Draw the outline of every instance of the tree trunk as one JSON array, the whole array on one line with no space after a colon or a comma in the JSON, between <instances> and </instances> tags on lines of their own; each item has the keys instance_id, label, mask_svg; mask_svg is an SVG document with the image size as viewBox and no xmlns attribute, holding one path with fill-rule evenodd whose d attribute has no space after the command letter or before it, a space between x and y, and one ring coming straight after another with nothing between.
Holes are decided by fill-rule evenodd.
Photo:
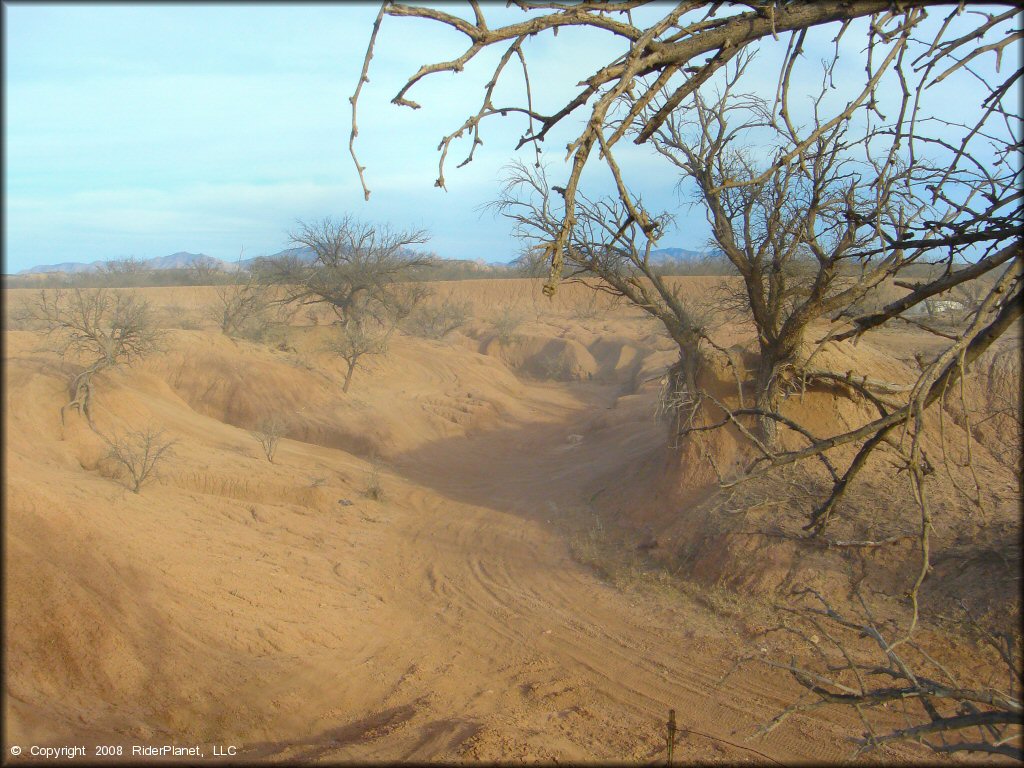
<instances>
[{"instance_id":1,"label":"tree trunk","mask_svg":"<svg viewBox=\"0 0 1024 768\"><path fill-rule=\"evenodd\" d=\"M343 386L343 393L348 393L349 391L350 385L356 365L355 361L348 362L348 367L345 378Z\"/></svg>"},{"instance_id":2,"label":"tree trunk","mask_svg":"<svg viewBox=\"0 0 1024 768\"><path fill-rule=\"evenodd\" d=\"M797 361L800 351L804 330L800 328L787 334L781 339L769 344L762 344L755 382L755 407L766 412L778 413L782 394L782 372ZM759 434L768 448L776 447L778 436L778 422L765 416L758 416Z\"/></svg>"},{"instance_id":3,"label":"tree trunk","mask_svg":"<svg viewBox=\"0 0 1024 768\"><path fill-rule=\"evenodd\" d=\"M755 407L759 410L774 413L778 411L781 391L779 379L777 374L780 367L774 356L766 350L762 350L761 360L758 366L755 384ZM758 416L759 435L767 447L772 448L777 444L778 437L776 420L763 416Z\"/></svg>"},{"instance_id":4,"label":"tree trunk","mask_svg":"<svg viewBox=\"0 0 1024 768\"><path fill-rule=\"evenodd\" d=\"M666 406L670 411L669 427L671 444L677 447L679 438L684 434L693 415L698 391L697 381L700 359L700 354L695 345L680 345L680 356L678 361L669 368L668 375L668 390L666 394Z\"/></svg>"}]
</instances>

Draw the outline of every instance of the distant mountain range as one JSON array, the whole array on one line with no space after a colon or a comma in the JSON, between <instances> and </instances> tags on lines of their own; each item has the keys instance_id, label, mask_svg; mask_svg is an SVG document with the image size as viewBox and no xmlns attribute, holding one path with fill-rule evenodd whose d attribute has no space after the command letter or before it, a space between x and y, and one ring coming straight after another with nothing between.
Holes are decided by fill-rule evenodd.
<instances>
[{"instance_id":1,"label":"distant mountain range","mask_svg":"<svg viewBox=\"0 0 1024 768\"><path fill-rule=\"evenodd\" d=\"M247 268L260 256L238 261L227 261L199 253L180 251L170 255L137 261L139 269L148 270L186 269L198 263L209 264L225 271L233 271L239 267ZM19 271L17 275L57 273L74 274L97 272L111 260L97 260L89 263L73 262L36 266ZM709 257L709 253L680 248L662 248L651 251L656 263L667 264L675 262L695 262ZM468 268L486 272L512 268L514 262L489 262L482 260L456 260L438 259L464 265ZM314 251L306 246L282 250L266 258L292 256L304 261L313 261Z\"/></svg>"},{"instance_id":2,"label":"distant mountain range","mask_svg":"<svg viewBox=\"0 0 1024 768\"><path fill-rule=\"evenodd\" d=\"M199 254L182 251L166 256L137 261L140 269L149 270L187 268L199 262L209 262L228 270L235 269L234 264L199 253ZM17 274L40 274L60 272L71 274L97 272L109 262L119 260L98 260L88 263L70 262L48 265L40 265L19 271Z\"/></svg>"},{"instance_id":3,"label":"distant mountain range","mask_svg":"<svg viewBox=\"0 0 1024 768\"><path fill-rule=\"evenodd\" d=\"M671 247L651 250L651 255L656 263L691 262L697 262L720 255L720 252L713 252L697 251L681 248Z\"/></svg>"}]
</instances>

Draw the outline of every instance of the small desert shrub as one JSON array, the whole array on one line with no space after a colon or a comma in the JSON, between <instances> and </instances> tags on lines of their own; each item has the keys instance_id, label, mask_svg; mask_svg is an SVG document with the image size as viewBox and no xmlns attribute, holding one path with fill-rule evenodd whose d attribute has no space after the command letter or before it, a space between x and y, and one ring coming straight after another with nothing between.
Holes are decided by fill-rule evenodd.
<instances>
[{"instance_id":1,"label":"small desert shrub","mask_svg":"<svg viewBox=\"0 0 1024 768\"><path fill-rule=\"evenodd\" d=\"M552 355L539 359L536 363L536 368L542 379L559 380L563 380L568 379L572 371L572 366L562 355Z\"/></svg>"},{"instance_id":2,"label":"small desert shrub","mask_svg":"<svg viewBox=\"0 0 1024 768\"><path fill-rule=\"evenodd\" d=\"M138 494L142 485L157 476L157 466L170 456L175 441L163 439L163 430L155 430L148 426L145 430L135 431L109 437L101 435L109 447L105 458L119 470L126 472L128 477L127 485L132 492Z\"/></svg>"},{"instance_id":3,"label":"small desert shrub","mask_svg":"<svg viewBox=\"0 0 1024 768\"><path fill-rule=\"evenodd\" d=\"M446 299L439 305L420 304L410 315L405 322L405 329L413 335L424 338L438 340L443 338L449 333L464 325L468 320L472 312L472 303L468 301L458 301L451 299Z\"/></svg>"},{"instance_id":4,"label":"small desert shrub","mask_svg":"<svg viewBox=\"0 0 1024 768\"><path fill-rule=\"evenodd\" d=\"M589 320L594 319L600 315L602 311L601 302L601 295L596 291L592 290L589 290L577 296L570 306L570 312L573 317L578 320Z\"/></svg>"},{"instance_id":5,"label":"small desert shrub","mask_svg":"<svg viewBox=\"0 0 1024 768\"><path fill-rule=\"evenodd\" d=\"M251 432L252 436L257 440L269 462L273 463L275 453L280 440L284 433L284 425L280 418L275 415L266 418L262 420L256 429Z\"/></svg>"},{"instance_id":6,"label":"small desert shrub","mask_svg":"<svg viewBox=\"0 0 1024 768\"><path fill-rule=\"evenodd\" d=\"M164 325L168 328L174 328L186 330L200 330L203 326L201 322L196 318L184 307L180 305L175 304L163 307L163 313L165 317Z\"/></svg>"},{"instance_id":7,"label":"small desert shrub","mask_svg":"<svg viewBox=\"0 0 1024 768\"><path fill-rule=\"evenodd\" d=\"M572 536L569 542L569 549L572 557L581 564L591 567L602 560L602 551L604 547L603 536L599 519L594 525L583 532Z\"/></svg>"},{"instance_id":8,"label":"small desert shrub","mask_svg":"<svg viewBox=\"0 0 1024 768\"><path fill-rule=\"evenodd\" d=\"M618 540L607 532L599 519L595 518L594 524L584 531L573 535L569 542L570 555L578 562L590 568L603 580L620 590L635 588L641 585L647 579L647 570L642 559L635 550L624 547L623 542Z\"/></svg>"},{"instance_id":9,"label":"small desert shrub","mask_svg":"<svg viewBox=\"0 0 1024 768\"><path fill-rule=\"evenodd\" d=\"M517 339L516 331L523 321L523 315L509 303L500 308L496 314L490 319L490 323L494 330L499 342L503 345L508 345Z\"/></svg>"},{"instance_id":10,"label":"small desert shrub","mask_svg":"<svg viewBox=\"0 0 1024 768\"><path fill-rule=\"evenodd\" d=\"M380 463L375 460L371 465L367 478L367 485L363 492L366 497L375 501L379 501L383 500L385 494L380 475Z\"/></svg>"}]
</instances>

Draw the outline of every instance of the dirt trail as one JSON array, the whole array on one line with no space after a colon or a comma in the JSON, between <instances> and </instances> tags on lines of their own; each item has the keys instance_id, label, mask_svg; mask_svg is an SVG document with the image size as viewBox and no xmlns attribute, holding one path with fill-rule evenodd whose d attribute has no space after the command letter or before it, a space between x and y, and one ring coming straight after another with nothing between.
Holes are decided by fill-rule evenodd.
<instances>
[{"instance_id":1,"label":"dirt trail","mask_svg":"<svg viewBox=\"0 0 1024 768\"><path fill-rule=\"evenodd\" d=\"M719 683L728 667L727 642L687 630L687 617L663 606L642 604L609 587L571 559L564 540L547 523L593 490L592 481L631 451L651 450L662 437L657 427L614 452L598 442L570 442L568 436L614 398L612 388L576 387L577 400L563 386L531 389L536 421L509 431L449 440L395 461L396 472L418 483L395 490L403 511L386 517L387 534L368 558L384 568L376 597L405 623L401 640L373 660L398 680L365 717L307 740L260 744L250 754L278 759L367 760L656 760L664 753L664 718L675 707L684 736L676 752L680 759L778 762L838 760L850 754L841 733L852 724L795 719L762 741L744 739L792 699L796 691L778 676L741 673ZM343 666L359 659L336 659Z\"/></svg>"}]
</instances>

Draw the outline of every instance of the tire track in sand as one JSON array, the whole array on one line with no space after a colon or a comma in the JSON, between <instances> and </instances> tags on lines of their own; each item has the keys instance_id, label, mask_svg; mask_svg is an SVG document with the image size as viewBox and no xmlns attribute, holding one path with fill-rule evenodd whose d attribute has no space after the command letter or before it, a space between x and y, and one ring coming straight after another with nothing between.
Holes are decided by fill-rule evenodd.
<instances>
[{"instance_id":1,"label":"tire track in sand","mask_svg":"<svg viewBox=\"0 0 1024 768\"><path fill-rule=\"evenodd\" d=\"M437 452L410 473L424 485L402 487L398 502L408 512L393 519L388 558L402 564L402 578L390 579L384 599L392 609L420 617L425 640L418 658L382 704L382 709L416 703L416 712L389 731L387 740L368 739L345 750L345 758L415 757L419 759L653 759L664 748L663 723L672 707L689 735L677 751L681 759L837 761L851 753L843 738L853 723L793 718L762 741L743 740L795 698L796 687L777 674L736 674L719 684L730 662L726 638L716 650L686 634L685 627L655 616L571 560L564 542L541 522L553 499L570 500L578 496L616 453L594 444L584 452L561 451L558 437L572 428L563 423L539 426L530 440L470 439ZM448 485L423 483L428 478L448 478ZM466 499L492 499L494 504L478 504Z\"/></svg>"}]
</instances>

